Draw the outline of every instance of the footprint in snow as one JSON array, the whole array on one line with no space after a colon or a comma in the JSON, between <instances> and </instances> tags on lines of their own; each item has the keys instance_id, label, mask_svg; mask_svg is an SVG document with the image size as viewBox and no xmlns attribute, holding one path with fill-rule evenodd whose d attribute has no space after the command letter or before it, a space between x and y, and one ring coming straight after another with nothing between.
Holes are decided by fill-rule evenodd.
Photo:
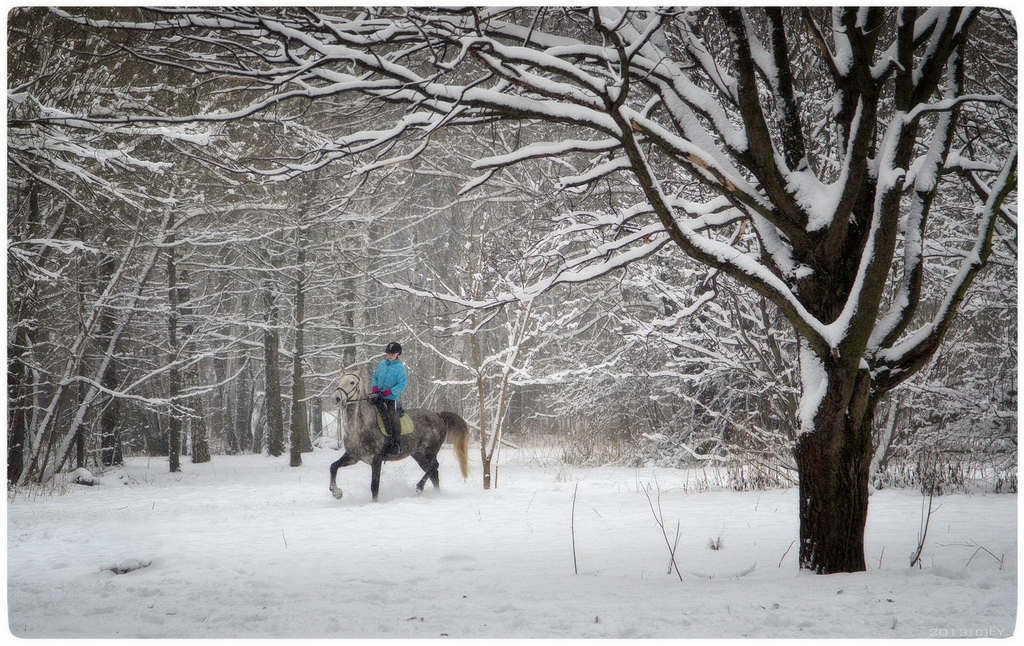
<instances>
[{"instance_id":1,"label":"footprint in snow","mask_svg":"<svg viewBox=\"0 0 1024 646\"><path fill-rule=\"evenodd\" d=\"M457 570L466 571L475 571L481 569L476 558L471 555L463 553L449 553L439 557L438 562L442 567L442 571L453 571Z\"/></svg>"},{"instance_id":2,"label":"footprint in snow","mask_svg":"<svg viewBox=\"0 0 1024 646\"><path fill-rule=\"evenodd\" d=\"M104 569L111 571L115 574L122 575L140 569L148 567L152 564L152 560L127 559L116 563L115 564Z\"/></svg>"}]
</instances>

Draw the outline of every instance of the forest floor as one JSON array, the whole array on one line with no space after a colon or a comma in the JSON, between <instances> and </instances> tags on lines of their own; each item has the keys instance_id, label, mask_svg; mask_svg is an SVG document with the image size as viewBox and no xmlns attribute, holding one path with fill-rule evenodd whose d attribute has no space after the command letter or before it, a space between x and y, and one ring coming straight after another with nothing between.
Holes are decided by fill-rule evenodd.
<instances>
[{"instance_id":1,"label":"forest floor","mask_svg":"<svg viewBox=\"0 0 1024 646\"><path fill-rule=\"evenodd\" d=\"M503 449L496 489L482 490L480 462L467 482L459 478L450 447L441 453L441 492L414 493L421 472L411 460L385 465L379 503L370 502L368 465L356 465L338 472L345 497L337 501L328 492L328 465L341 454L324 448L303 456L303 466L290 468L287 457L221 456L198 466L183 458L181 473L167 473L167 459L136 458L102 476L100 486L66 485L8 493L8 630L18 638L851 638L1009 637L1015 630L1017 603L1017 495L959 494L936 498L920 567L908 566L921 529L923 496L914 490L881 490L871 497L866 537L867 573L818 576L797 569L797 493L794 489L745 492L700 487L699 473L670 469L566 466L552 449ZM675 540L679 536L672 572L667 543Z\"/></svg>"}]
</instances>

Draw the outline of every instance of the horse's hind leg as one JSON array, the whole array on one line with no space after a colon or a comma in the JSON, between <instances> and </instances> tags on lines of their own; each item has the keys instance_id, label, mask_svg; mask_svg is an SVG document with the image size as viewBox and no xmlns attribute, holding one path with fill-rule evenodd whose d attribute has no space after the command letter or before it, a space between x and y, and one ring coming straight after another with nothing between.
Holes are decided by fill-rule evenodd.
<instances>
[{"instance_id":1,"label":"horse's hind leg","mask_svg":"<svg viewBox=\"0 0 1024 646\"><path fill-rule=\"evenodd\" d=\"M429 474L425 473L421 480L417 483L416 488L418 493L422 493L424 489L425 484L428 478Z\"/></svg>"},{"instance_id":2,"label":"horse's hind leg","mask_svg":"<svg viewBox=\"0 0 1024 646\"><path fill-rule=\"evenodd\" d=\"M424 475L418 483L416 488L418 492L422 493L426 482L429 478L436 490L439 490L439 481L438 468L439 464L435 455L431 456L417 455L413 455L415 460L424 471Z\"/></svg>"},{"instance_id":3,"label":"horse's hind leg","mask_svg":"<svg viewBox=\"0 0 1024 646\"><path fill-rule=\"evenodd\" d=\"M343 496L343 492L336 484L336 475L339 468L350 466L358 461L346 452L341 458L330 465L330 490L333 496L337 499L341 499Z\"/></svg>"}]
</instances>

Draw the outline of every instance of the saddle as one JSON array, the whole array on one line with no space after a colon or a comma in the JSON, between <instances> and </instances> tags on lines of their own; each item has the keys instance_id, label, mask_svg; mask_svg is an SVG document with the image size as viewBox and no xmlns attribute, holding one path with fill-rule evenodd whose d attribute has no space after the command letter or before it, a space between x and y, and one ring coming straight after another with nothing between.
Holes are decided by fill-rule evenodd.
<instances>
[{"instance_id":1,"label":"saddle","mask_svg":"<svg viewBox=\"0 0 1024 646\"><path fill-rule=\"evenodd\" d=\"M414 430L414 426L412 418L408 414L403 413L400 418L400 434L403 436L412 434ZM376 416L377 425L382 434L386 436L389 436L383 419L379 412Z\"/></svg>"}]
</instances>

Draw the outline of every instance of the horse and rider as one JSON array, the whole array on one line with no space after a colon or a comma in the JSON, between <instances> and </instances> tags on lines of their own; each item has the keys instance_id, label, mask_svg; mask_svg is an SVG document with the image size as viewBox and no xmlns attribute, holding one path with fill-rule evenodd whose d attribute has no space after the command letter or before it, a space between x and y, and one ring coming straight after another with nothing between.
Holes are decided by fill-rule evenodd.
<instances>
[{"instance_id":1,"label":"horse and rider","mask_svg":"<svg viewBox=\"0 0 1024 646\"><path fill-rule=\"evenodd\" d=\"M379 362L371 377L367 375L368 370L362 367L345 370L338 380L333 397L345 422L344 454L330 466L330 490L335 498L342 498L342 491L335 481L338 469L362 462L371 465L371 496L377 501L382 464L412 457L425 473L415 487L421 493L427 480L439 489L438 452L446 441L451 441L463 479L469 476L468 449L470 434L468 425L458 414L448 411L435 412L416 408L403 410L399 398L407 386L408 378L405 364L399 359L403 349L398 342L390 342L385 349L385 358ZM404 415L409 417L411 433L402 441L400 419Z\"/></svg>"}]
</instances>

